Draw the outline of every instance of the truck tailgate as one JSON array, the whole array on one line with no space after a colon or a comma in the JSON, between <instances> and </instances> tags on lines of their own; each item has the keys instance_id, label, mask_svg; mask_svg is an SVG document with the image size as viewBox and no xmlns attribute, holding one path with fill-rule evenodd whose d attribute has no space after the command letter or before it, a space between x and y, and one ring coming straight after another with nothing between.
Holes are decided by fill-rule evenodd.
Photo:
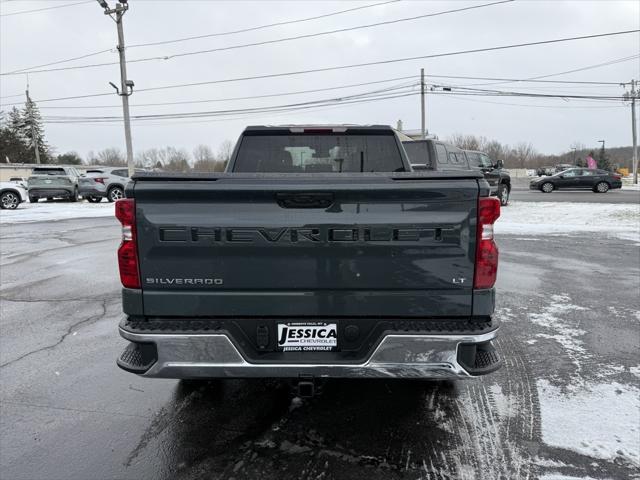
<instances>
[{"instance_id":1,"label":"truck tailgate","mask_svg":"<svg viewBox=\"0 0 640 480\"><path fill-rule=\"evenodd\" d=\"M249 176L230 176L200 181L147 179L135 183L133 193L136 202L137 236L144 316L291 317L458 317L471 316L477 206L479 186L476 178L424 178L409 176L399 179L388 176L360 175L330 177L273 175Z\"/></svg>"}]
</instances>

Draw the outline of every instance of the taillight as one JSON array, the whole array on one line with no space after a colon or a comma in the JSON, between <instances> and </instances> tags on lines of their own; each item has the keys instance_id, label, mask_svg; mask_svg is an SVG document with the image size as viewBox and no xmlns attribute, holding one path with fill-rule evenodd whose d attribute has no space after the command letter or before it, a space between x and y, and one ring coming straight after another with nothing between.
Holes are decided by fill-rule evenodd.
<instances>
[{"instance_id":1,"label":"taillight","mask_svg":"<svg viewBox=\"0 0 640 480\"><path fill-rule=\"evenodd\" d=\"M619 180L623 179L622 178L622 176L618 174L615 174L613 175L614 179Z\"/></svg>"},{"instance_id":2,"label":"taillight","mask_svg":"<svg viewBox=\"0 0 640 480\"><path fill-rule=\"evenodd\" d=\"M475 289L485 289L493 287L496 280L498 264L498 249L494 239L494 222L500 217L500 203L498 199L493 197L484 197L479 199L478 207L477 239L475 265L474 286Z\"/></svg>"},{"instance_id":3,"label":"taillight","mask_svg":"<svg viewBox=\"0 0 640 480\"><path fill-rule=\"evenodd\" d=\"M115 215L122 225L122 241L118 251L118 259L121 282L124 287L129 288L140 288L140 280L136 242L135 213L135 199L124 198L117 201L115 205Z\"/></svg>"},{"instance_id":4,"label":"taillight","mask_svg":"<svg viewBox=\"0 0 640 480\"><path fill-rule=\"evenodd\" d=\"M103 177L95 177L93 178L95 182L100 183L104 185L104 182L105 178Z\"/></svg>"}]
</instances>

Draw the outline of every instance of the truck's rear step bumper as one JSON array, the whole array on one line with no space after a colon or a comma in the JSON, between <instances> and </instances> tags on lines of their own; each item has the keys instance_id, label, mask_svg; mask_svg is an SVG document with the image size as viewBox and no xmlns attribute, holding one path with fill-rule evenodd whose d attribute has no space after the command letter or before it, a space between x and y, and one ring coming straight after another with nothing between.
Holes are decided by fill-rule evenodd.
<instances>
[{"instance_id":1,"label":"truck's rear step bumper","mask_svg":"<svg viewBox=\"0 0 640 480\"><path fill-rule=\"evenodd\" d=\"M259 364L247 362L226 334L149 334L133 333L120 328L120 335L131 342L118 361L120 368L149 377L185 379L194 378L224 378L273 377L296 378L300 376L309 376L323 378L467 378L492 372L501 367L501 361L491 342L495 337L498 329L482 334L436 335L419 334L405 335L390 334L385 336L367 360L358 364Z\"/></svg>"}]
</instances>

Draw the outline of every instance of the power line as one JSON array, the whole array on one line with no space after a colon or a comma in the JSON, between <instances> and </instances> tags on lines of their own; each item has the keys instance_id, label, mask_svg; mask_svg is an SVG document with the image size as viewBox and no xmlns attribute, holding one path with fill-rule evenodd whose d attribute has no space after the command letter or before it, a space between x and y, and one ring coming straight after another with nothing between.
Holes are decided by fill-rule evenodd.
<instances>
[{"instance_id":1,"label":"power line","mask_svg":"<svg viewBox=\"0 0 640 480\"><path fill-rule=\"evenodd\" d=\"M306 90L249 96L208 99L170 102L161 102L137 104L132 105L132 107L163 106L192 104L211 103L229 101L248 100L295 95L310 93L314 93L375 84L386 83L394 81L418 78L414 75L411 76L397 77L389 79L366 82L314 89ZM42 109L83 109L106 108L117 108L117 105L91 105L87 106L61 106L39 107Z\"/></svg>"},{"instance_id":2,"label":"power line","mask_svg":"<svg viewBox=\"0 0 640 480\"><path fill-rule=\"evenodd\" d=\"M391 92L391 88L384 91L366 92L354 95L289 104L238 109L155 114L135 115L131 118L136 121L151 120L195 118L210 117L258 113L266 113L297 110L301 110L324 105L361 103L365 101L374 101L415 95L419 93L412 88L416 85L392 87L396 90ZM570 95L538 94L523 92L480 90L467 89L471 91L455 92L433 92L432 94L463 96L500 96L540 98L579 99L622 100L622 96L592 96ZM51 123L98 122L120 121L122 117L116 116L47 116L46 120Z\"/></svg>"},{"instance_id":3,"label":"power line","mask_svg":"<svg viewBox=\"0 0 640 480\"><path fill-rule=\"evenodd\" d=\"M403 85L380 90L370 91L351 95L325 99L314 100L289 104L226 110L183 112L156 114L134 115L130 118L139 120L144 119L177 118L189 118L193 117L223 115L243 113L252 113L264 111L275 111L284 109L311 106L328 103L343 102L364 99L370 99L389 96L390 95L396 95L403 90L412 89L413 84L409 86ZM80 120L121 120L121 116L90 116L76 117L63 115L61 116L48 116L45 118L61 120L67 119Z\"/></svg>"},{"instance_id":4,"label":"power line","mask_svg":"<svg viewBox=\"0 0 640 480\"><path fill-rule=\"evenodd\" d=\"M8 95L4 96L0 96L0 99L7 98L11 98L20 97L24 96L24 93L20 93L22 94Z\"/></svg>"},{"instance_id":5,"label":"power line","mask_svg":"<svg viewBox=\"0 0 640 480\"><path fill-rule=\"evenodd\" d=\"M371 28L438 16L483 8L511 2L515 0L501 0L494 2L432 13L419 15L369 24L326 31L300 35L278 39L250 43L210 49L187 52L165 56L162 57L163 60L203 54L255 46L265 45L315 37L340 33L361 29ZM148 58L135 59L131 62L141 62L154 60L159 57L146 57Z\"/></svg>"},{"instance_id":6,"label":"power line","mask_svg":"<svg viewBox=\"0 0 640 480\"><path fill-rule=\"evenodd\" d=\"M208 34L171 40L146 43L142 44L134 44L127 47L127 49L158 45L170 43L176 43L196 39L211 37L225 36L235 34L254 31L267 28L305 22L338 15L350 12L367 9L401 1L402 0L392 0L383 2L367 5L305 18L280 22L241 29L239 30ZM44 64L26 67L8 72L6 73L19 73L38 68L65 63L105 53L112 51L112 49L105 49L70 58L60 60Z\"/></svg>"},{"instance_id":7,"label":"power line","mask_svg":"<svg viewBox=\"0 0 640 480\"><path fill-rule=\"evenodd\" d=\"M398 63L417 60L484 52L524 47L578 40L605 37L640 32L640 30L622 31L574 37L569 37L557 39L499 46L443 53L402 58L346 65L320 68L264 75L198 82L160 86L143 89L138 89L137 92L146 91L153 91L166 89L224 83L249 80L281 77L347 69L386 64ZM599 82L602 84L610 84L613 82ZM574 83L584 83L582 82L571 82Z\"/></svg>"},{"instance_id":8,"label":"power line","mask_svg":"<svg viewBox=\"0 0 640 480\"><path fill-rule=\"evenodd\" d=\"M496 2L454 9L398 19L384 21L371 24L357 26L331 30L327 31L263 41L196 51L192 51L169 55L149 57L129 60L127 64L155 61L166 61L171 59L202 54L219 52L256 46L267 45L340 33L362 29L394 24L408 21L477 9L512 2L515 0L501 0ZM38 70L31 70L27 73L41 73L91 68L97 68L119 64L116 62L106 62L104 63L91 64ZM20 73L12 72L0 73L0 76L15 75Z\"/></svg>"},{"instance_id":9,"label":"power line","mask_svg":"<svg viewBox=\"0 0 640 480\"><path fill-rule=\"evenodd\" d=\"M477 93L490 95L509 96L522 96L542 98L582 99L605 100L622 100L622 95L596 95L590 94L586 95L568 94L563 93L557 94L538 93L530 92L519 92L499 90L491 90L487 89L471 88L463 86L444 86L444 88L449 88L445 92L453 92L454 89L473 94Z\"/></svg>"},{"instance_id":10,"label":"power line","mask_svg":"<svg viewBox=\"0 0 640 480\"><path fill-rule=\"evenodd\" d=\"M58 64L65 63L86 58L100 54L110 52L114 50L113 48L110 48L71 58L38 65L24 68L7 72L7 74L30 73L29 70Z\"/></svg>"},{"instance_id":11,"label":"power line","mask_svg":"<svg viewBox=\"0 0 640 480\"><path fill-rule=\"evenodd\" d=\"M335 99L328 99L324 101L310 102L299 104L281 105L251 109L218 111L202 112L193 112L182 114L172 114L136 116L132 116L132 120L138 121L168 119L193 118L215 117L226 115L233 115L259 113L266 113L290 111L303 110L310 108L319 106L340 104L348 105L356 103L365 103L383 100L400 98L415 95L416 92L382 95L358 99L349 100ZM90 123L117 122L121 121L121 117L43 117L43 121L47 123Z\"/></svg>"},{"instance_id":12,"label":"power line","mask_svg":"<svg viewBox=\"0 0 640 480\"><path fill-rule=\"evenodd\" d=\"M13 12L5 14L0 14L0 17L4 17L17 15L24 14L33 13L42 11L55 9L67 7L89 3L93 3L93 0L85 1L53 6L36 9Z\"/></svg>"},{"instance_id":13,"label":"power line","mask_svg":"<svg viewBox=\"0 0 640 480\"><path fill-rule=\"evenodd\" d=\"M579 84L583 85L587 84L603 86L604 85L612 85L619 86L620 82L583 81L573 81L551 80L522 79L506 78L484 77L463 76L442 75L427 75L428 78L464 79L473 80L477 80L500 81L500 83L511 83L520 82L541 83L568 84ZM477 84L480 85L492 85L490 84Z\"/></svg>"},{"instance_id":14,"label":"power line","mask_svg":"<svg viewBox=\"0 0 640 480\"><path fill-rule=\"evenodd\" d=\"M556 73L530 77L520 80L504 81L492 83L478 84L478 86L487 85L496 85L517 82L545 82L541 79L573 73L579 72L611 65L628 61L640 58L639 54L629 56L616 59L610 61L574 69ZM619 83L613 83L612 81L611 85L619 86ZM557 81L554 83L561 83L561 81ZM581 82L586 84L592 82Z\"/></svg>"},{"instance_id":15,"label":"power line","mask_svg":"<svg viewBox=\"0 0 640 480\"><path fill-rule=\"evenodd\" d=\"M231 83L235 82L292 76L320 72L353 68L425 58L426 57L413 57L411 58L381 61L330 67L288 72L216 80L190 83L175 84L136 90L137 93L167 89L225 83ZM509 78L463 76L447 75L440 75L430 74L428 78L445 78L479 80L497 80L511 82L556 83L565 84L619 85L620 82L587 81L549 80L533 80ZM101 93L43 99L38 100L38 103L53 102L57 101L88 98L113 95L110 91L109 93ZM478 49L482 51L505 48L512 48L525 45L518 45L514 46L494 47L487 49ZM597 36L639 32L638 30L627 32L614 32L610 34L602 34ZM450 53L453 55L473 52L471 51ZM7 103L3 106L19 105L22 103ZM546 41L548 42L556 42L563 41L564 39ZM447 54L439 54L439 56L443 56ZM591 38L594 36L589 36L585 38ZM536 45L541 42L535 42Z\"/></svg>"},{"instance_id":16,"label":"power line","mask_svg":"<svg viewBox=\"0 0 640 480\"><path fill-rule=\"evenodd\" d=\"M608 105L604 106L600 105L545 105L523 104L518 104L503 102L495 102L486 100L482 100L467 98L463 98L466 96L459 96L455 94L450 94L446 97L456 100L497 105L514 106L532 108L550 108L554 109L573 108L602 109L625 108L625 105Z\"/></svg>"},{"instance_id":17,"label":"power line","mask_svg":"<svg viewBox=\"0 0 640 480\"><path fill-rule=\"evenodd\" d=\"M176 84L135 90L139 93L149 91L222 83L226 83L282 77L334 70L353 68L397 61L404 61L405 59L363 63L299 71L270 74L255 76L234 78L182 84ZM608 85L619 86L620 82L588 81L564 80L543 80L542 78L560 75L570 72L568 71L539 76L534 79L490 77L463 76L457 75L441 75L431 74L426 77L431 78L462 79L497 81L508 83L515 82L561 84L592 85ZM97 93L91 94L43 99L38 100L38 103L43 103L114 95L110 93ZM626 59L631 59L639 56L635 55L621 59L576 69L574 71L598 67ZM398 78L352 85L357 86L404 79L409 77L396 77ZM4 106L22 105L18 103L5 103ZM6 98L23 95L23 94L1 97ZM167 104L174 103L191 103L189 102L167 102ZM201 102L207 103L207 100Z\"/></svg>"},{"instance_id":18,"label":"power line","mask_svg":"<svg viewBox=\"0 0 640 480\"><path fill-rule=\"evenodd\" d=\"M388 1L362 6L315 16L300 19L284 21L231 31L206 34L175 39L130 45L128 49L141 47L154 46L200 39L223 36L249 32L273 27L305 22L329 17L360 10L367 9L401 1L402 0L392 0Z\"/></svg>"}]
</instances>

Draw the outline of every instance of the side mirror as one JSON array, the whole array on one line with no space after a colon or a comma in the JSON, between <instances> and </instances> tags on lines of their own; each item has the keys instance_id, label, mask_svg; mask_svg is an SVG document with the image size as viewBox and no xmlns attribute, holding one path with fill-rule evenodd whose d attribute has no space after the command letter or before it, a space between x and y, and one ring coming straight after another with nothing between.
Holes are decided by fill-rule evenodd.
<instances>
[{"instance_id":1,"label":"side mirror","mask_svg":"<svg viewBox=\"0 0 640 480\"><path fill-rule=\"evenodd\" d=\"M559 178L564 179L564 175L559 175Z\"/></svg>"}]
</instances>

